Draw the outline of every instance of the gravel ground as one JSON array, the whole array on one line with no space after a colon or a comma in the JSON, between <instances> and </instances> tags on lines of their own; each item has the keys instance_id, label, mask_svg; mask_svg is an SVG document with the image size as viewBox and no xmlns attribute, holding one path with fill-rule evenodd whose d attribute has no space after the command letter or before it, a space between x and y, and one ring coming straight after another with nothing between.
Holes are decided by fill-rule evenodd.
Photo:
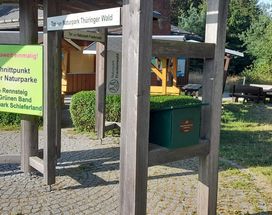
<instances>
[{"instance_id":1,"label":"gravel ground","mask_svg":"<svg viewBox=\"0 0 272 215\"><path fill-rule=\"evenodd\" d=\"M48 192L48 187L44 185L42 176L39 174L28 176L23 175L18 165L10 164L0 164L0 214L118 214L119 192L119 138L106 138L102 144L96 140L92 140L85 135L75 134L68 129L62 129L62 156L58 162L56 184L52 186L52 191ZM197 176L197 171L198 163L196 158L183 161L175 162L168 164L149 168L147 214L168 214L170 215L191 214L196 214ZM235 175L229 168L231 164L224 162L220 169L219 178L218 214L272 214L272 203L266 197L265 190L259 188L254 178L238 169L235 169ZM15 154L20 152L19 141L20 137L19 132L11 131L0 131L0 155L9 154ZM247 186L241 186L238 182L243 182ZM43 138L40 134L40 141L42 144Z\"/></svg>"}]
</instances>

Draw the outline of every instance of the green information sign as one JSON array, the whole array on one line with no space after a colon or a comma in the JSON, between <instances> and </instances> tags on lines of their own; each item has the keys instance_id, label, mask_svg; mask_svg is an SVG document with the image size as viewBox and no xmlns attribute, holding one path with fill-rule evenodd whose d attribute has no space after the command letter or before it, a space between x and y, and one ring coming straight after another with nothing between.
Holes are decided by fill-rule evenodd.
<instances>
[{"instance_id":1,"label":"green information sign","mask_svg":"<svg viewBox=\"0 0 272 215\"><path fill-rule=\"evenodd\" d=\"M0 111L4 112L8 112L24 114L42 116L43 106L43 96L42 90L43 84L43 47L39 45L0 45Z\"/></svg>"}]
</instances>

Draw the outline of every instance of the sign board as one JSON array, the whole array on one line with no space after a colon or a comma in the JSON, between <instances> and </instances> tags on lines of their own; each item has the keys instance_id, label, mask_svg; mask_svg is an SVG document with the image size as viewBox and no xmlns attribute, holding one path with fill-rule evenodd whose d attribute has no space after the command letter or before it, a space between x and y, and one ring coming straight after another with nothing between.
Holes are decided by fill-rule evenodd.
<instances>
[{"instance_id":1,"label":"sign board","mask_svg":"<svg viewBox=\"0 0 272 215\"><path fill-rule=\"evenodd\" d=\"M120 94L121 92L121 53L111 52L113 51L108 51L107 54L107 85L106 92L108 95L111 94Z\"/></svg>"},{"instance_id":2,"label":"sign board","mask_svg":"<svg viewBox=\"0 0 272 215\"><path fill-rule=\"evenodd\" d=\"M70 39L83 40L89 41L104 42L104 39L105 37L103 33L90 32L86 31L75 30L71 30L69 31L64 31L64 38Z\"/></svg>"},{"instance_id":3,"label":"sign board","mask_svg":"<svg viewBox=\"0 0 272 215\"><path fill-rule=\"evenodd\" d=\"M42 88L43 78L43 50L42 46L36 45L0 45L0 111L32 115L42 116L43 104Z\"/></svg>"},{"instance_id":4,"label":"sign board","mask_svg":"<svg viewBox=\"0 0 272 215\"><path fill-rule=\"evenodd\" d=\"M47 20L47 30L50 31L64 30L77 29L105 27L114 26L120 26L121 24L121 9L122 8L118 7L117 8L113 8L101 10L92 11L88 12L77 13L66 15L61 16L49 17Z\"/></svg>"}]
</instances>

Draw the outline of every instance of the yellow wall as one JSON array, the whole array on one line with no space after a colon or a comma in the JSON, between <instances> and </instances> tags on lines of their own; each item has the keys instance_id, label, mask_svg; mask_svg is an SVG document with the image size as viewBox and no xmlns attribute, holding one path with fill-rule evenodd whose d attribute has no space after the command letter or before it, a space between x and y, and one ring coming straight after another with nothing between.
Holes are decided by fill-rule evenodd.
<instances>
[{"instance_id":1,"label":"yellow wall","mask_svg":"<svg viewBox=\"0 0 272 215\"><path fill-rule=\"evenodd\" d=\"M74 50L70 50L70 56L69 63L70 61L69 69L70 67L69 73L78 74L84 74L95 73L95 55L87 55L82 53L82 51Z\"/></svg>"}]
</instances>

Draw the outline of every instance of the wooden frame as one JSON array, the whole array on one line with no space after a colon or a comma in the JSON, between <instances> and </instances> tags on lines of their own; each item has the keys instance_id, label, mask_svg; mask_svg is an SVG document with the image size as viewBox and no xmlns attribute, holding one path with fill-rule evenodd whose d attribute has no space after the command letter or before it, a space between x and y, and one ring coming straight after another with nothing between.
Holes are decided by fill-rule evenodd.
<instances>
[{"instance_id":1,"label":"wooden frame","mask_svg":"<svg viewBox=\"0 0 272 215\"><path fill-rule=\"evenodd\" d=\"M175 41L157 40L153 40L152 43L152 53L154 56L163 57L169 57L180 56L193 58L210 59L214 58L215 52L215 45L212 43L205 43L187 42Z\"/></svg>"},{"instance_id":2,"label":"wooden frame","mask_svg":"<svg viewBox=\"0 0 272 215\"><path fill-rule=\"evenodd\" d=\"M205 215L216 214L218 181L218 161L219 151L220 133L221 111L222 97L223 77L225 44L228 6L228 0L223 1L219 0L207 0L208 4L206 22L205 42L211 43L215 43L215 58L213 59L206 60L204 64L203 87L203 102L208 103L210 106L203 107L202 116L201 137L210 140L210 147L209 154L205 156L200 156L199 163L199 175L198 198L198 214Z\"/></svg>"},{"instance_id":3,"label":"wooden frame","mask_svg":"<svg viewBox=\"0 0 272 215\"><path fill-rule=\"evenodd\" d=\"M152 34L152 12L153 2L144 0L123 0L123 12L122 16L123 26L122 63L121 116L121 137L120 160L120 214L146 214L147 185L148 153L149 107L150 85L150 68L151 56Z\"/></svg>"},{"instance_id":4,"label":"wooden frame","mask_svg":"<svg viewBox=\"0 0 272 215\"><path fill-rule=\"evenodd\" d=\"M106 90L107 70L107 31L108 30L104 29L99 31L103 34L105 38L104 39L105 43L101 43L97 42L96 45L96 96L96 125L97 137L102 140L105 136L105 108Z\"/></svg>"},{"instance_id":5,"label":"wooden frame","mask_svg":"<svg viewBox=\"0 0 272 215\"><path fill-rule=\"evenodd\" d=\"M44 0L43 4L44 8L44 129L45 141L43 157L44 167L44 177L47 185L55 184L56 166L57 158L60 154L61 130L60 121L61 123L61 36L60 32L47 32L47 17L54 16L58 15L59 7L59 1L49 0Z\"/></svg>"},{"instance_id":6,"label":"wooden frame","mask_svg":"<svg viewBox=\"0 0 272 215\"><path fill-rule=\"evenodd\" d=\"M208 215L209 214L216 214L218 177L218 158L220 127L220 122L222 95L222 89L224 61L224 50L226 30L227 10L228 1L212 0L208 0L208 6L206 30L206 44L187 44L177 45L170 44L166 47L161 47L164 42L153 43L153 53L157 52L156 56L174 56L182 54L186 57L206 58L205 64L203 101L209 103L209 106L203 108L202 121L201 137L204 141L194 148L169 151L164 149L152 150L149 153L149 165L165 163L180 159L196 156L200 157L199 171L198 214ZM120 165L121 177L120 181L121 203L121 214L144 214L146 207L146 188L147 166L146 161L148 157L146 148L148 144L147 136L148 132L148 120L149 108L142 109L142 106L148 107L147 100L145 93L148 92L148 86L149 82L148 77L142 76L142 71L149 71L148 65L146 68L139 67L138 55L142 54L146 58L139 62L143 65L148 58L143 54L150 53L150 45L143 43L141 47L141 38L148 40L149 32L145 31L146 35L141 35L141 22L144 18L147 26L149 21L146 15L147 2L138 0L130 1L130 5L124 5L124 12L123 17L124 23L123 38L122 109L121 146L121 158ZM134 70L132 77L127 75L128 67L129 63L132 63ZM142 18L137 16L137 8L146 8L141 11ZM137 108L132 113L129 111L128 106ZM134 40L131 45L128 39L132 37ZM176 50L182 46L185 47L182 51ZM128 59L134 57L133 63ZM162 156L162 159L157 160L158 156ZM129 22L133 17L134 21L130 23ZM189 155L182 154L187 151ZM146 48L144 53L142 46ZM196 51L200 48L202 51ZM129 47L129 52L126 47Z\"/></svg>"},{"instance_id":7,"label":"wooden frame","mask_svg":"<svg viewBox=\"0 0 272 215\"><path fill-rule=\"evenodd\" d=\"M161 72L155 65L151 64L151 70L157 77L161 79L162 85L163 86L150 86L150 93L156 95L178 95L180 94L180 90L177 86L176 88L177 77L176 76L177 62L176 57L173 63L173 69L170 68L169 63L166 63L171 59L164 58L163 57L161 61L162 63L162 67ZM173 86L167 86L167 72L170 72L173 76Z\"/></svg>"},{"instance_id":8,"label":"wooden frame","mask_svg":"<svg viewBox=\"0 0 272 215\"><path fill-rule=\"evenodd\" d=\"M37 117L24 115L23 114L21 122L21 167L22 171L26 174L30 173L31 167L29 161L29 156L36 156L38 153L38 132ZM38 44L38 5L36 0L32 1L33 0L19 0L19 6L21 11L20 14L20 25L25 27L20 29L20 44ZM28 6L32 3L32 7Z\"/></svg>"},{"instance_id":9,"label":"wooden frame","mask_svg":"<svg viewBox=\"0 0 272 215\"><path fill-rule=\"evenodd\" d=\"M195 156L200 156L199 173L198 214L216 214L218 175L218 160L222 88L224 61L224 51L228 0L208 0L208 6L205 44L195 43L166 43L162 41L153 42L153 53L157 56L165 56L170 57L180 55L187 57L205 58L203 94L203 101L210 104L203 108L202 119L201 139L199 145L185 149L180 149L171 151L160 148L148 150L149 112L150 80L150 66L152 47L152 1L140 0L123 0L123 24L122 87L122 116L121 139L120 180L120 214L146 214L147 178L148 165L154 165ZM56 160L60 153L60 119L61 95L60 36L59 32L46 32L46 17L56 15L60 10L59 1L49 0L44 0L44 34L45 56L45 74L44 123L45 145L43 156L43 161L38 157L36 140L37 136L34 120L26 117L22 123L22 134L23 150L22 163L24 172L29 172L31 166L43 173L47 184L55 183ZM31 43L36 41L35 26L28 23L35 23L36 16L35 11L30 9L29 5L36 5L36 1L20 0L20 9L25 12L21 14L22 32L22 42ZM105 92L103 86L97 90L102 92L98 97L102 110L97 128L102 139L105 128L103 121ZM68 3L65 7L76 11L91 7L87 0ZM105 59L98 59L98 67L103 77L99 77L99 84L104 84L105 76L102 69L105 64ZM117 4L117 1L105 1L101 7L108 7L105 5ZM35 143L32 152L31 143ZM103 47L98 47L101 54Z\"/></svg>"}]
</instances>

